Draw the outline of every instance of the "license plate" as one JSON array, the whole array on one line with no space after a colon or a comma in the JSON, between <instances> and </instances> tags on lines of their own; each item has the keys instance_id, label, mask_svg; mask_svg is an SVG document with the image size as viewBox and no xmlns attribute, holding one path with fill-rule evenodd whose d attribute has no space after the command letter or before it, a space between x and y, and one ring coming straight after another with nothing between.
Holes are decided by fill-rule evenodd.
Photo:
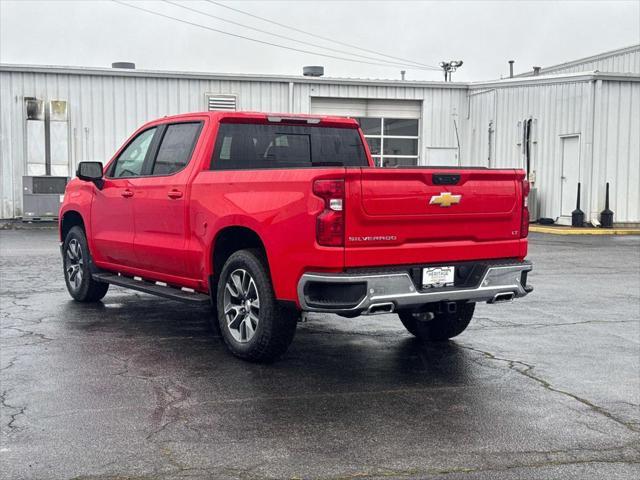
<instances>
[{"instance_id":1,"label":"license plate","mask_svg":"<svg viewBox=\"0 0 640 480\"><path fill-rule=\"evenodd\" d=\"M455 266L447 266L443 267L423 268L422 281L423 287L440 287L452 285L454 284L454 280Z\"/></svg>"}]
</instances>

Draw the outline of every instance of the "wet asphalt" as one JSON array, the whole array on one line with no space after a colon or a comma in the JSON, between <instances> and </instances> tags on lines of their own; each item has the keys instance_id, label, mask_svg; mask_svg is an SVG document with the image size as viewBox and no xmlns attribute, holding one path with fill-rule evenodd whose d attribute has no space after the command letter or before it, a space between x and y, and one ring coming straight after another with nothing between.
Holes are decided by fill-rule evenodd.
<instances>
[{"instance_id":1,"label":"wet asphalt","mask_svg":"<svg viewBox=\"0 0 640 480\"><path fill-rule=\"evenodd\" d=\"M74 304L65 289L55 232L51 230L0 231L1 334L0 339L1 424L0 479L177 479L188 478L255 479L271 478L628 479L640 477L640 237L570 237L531 235L530 257L536 265L529 279L537 290L525 299L502 305L479 305L470 328L456 339L440 345L422 345L405 332L395 314L349 319L315 314L299 327L293 345L281 361L268 366L245 363L231 356L207 327L209 310L112 287L102 303L91 305Z\"/></svg>"}]
</instances>

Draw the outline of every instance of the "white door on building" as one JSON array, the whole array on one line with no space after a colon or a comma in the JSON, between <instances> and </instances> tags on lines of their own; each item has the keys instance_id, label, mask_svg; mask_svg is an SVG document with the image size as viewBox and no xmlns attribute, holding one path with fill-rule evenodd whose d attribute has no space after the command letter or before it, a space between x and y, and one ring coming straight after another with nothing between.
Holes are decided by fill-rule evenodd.
<instances>
[{"instance_id":1,"label":"white door on building","mask_svg":"<svg viewBox=\"0 0 640 480\"><path fill-rule=\"evenodd\" d=\"M570 222L571 212L576 209L577 187L580 176L580 138L578 134L574 136L567 136L561 137L562 157L561 192L561 217L569 217L569 224ZM585 204L581 198L581 207Z\"/></svg>"}]
</instances>

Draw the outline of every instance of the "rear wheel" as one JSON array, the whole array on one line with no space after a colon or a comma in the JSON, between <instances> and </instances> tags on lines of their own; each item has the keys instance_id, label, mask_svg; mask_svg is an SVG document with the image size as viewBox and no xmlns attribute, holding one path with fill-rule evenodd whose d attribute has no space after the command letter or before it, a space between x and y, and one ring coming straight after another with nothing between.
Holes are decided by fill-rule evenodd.
<instances>
[{"instance_id":1,"label":"rear wheel","mask_svg":"<svg viewBox=\"0 0 640 480\"><path fill-rule=\"evenodd\" d=\"M418 338L425 341L443 341L454 337L462 333L467 327L472 319L475 307L475 303L457 302L456 308L456 312L435 312L433 319L429 320L430 313L416 313L408 311L401 311L397 313L401 321L407 330L412 334Z\"/></svg>"},{"instance_id":2,"label":"rear wheel","mask_svg":"<svg viewBox=\"0 0 640 480\"><path fill-rule=\"evenodd\" d=\"M84 230L78 226L71 228L66 237L63 246L63 262L66 286L71 296L78 302L96 302L102 299L106 294L110 284L95 281L91 276L90 266L91 258Z\"/></svg>"},{"instance_id":3,"label":"rear wheel","mask_svg":"<svg viewBox=\"0 0 640 480\"><path fill-rule=\"evenodd\" d=\"M275 360L285 352L293 339L297 324L297 313L281 307L275 298L266 262L260 250L239 250L230 256L222 269L218 283L217 298L217 310L219 326L225 343L233 354L243 359L258 362L269 362Z\"/></svg>"}]
</instances>

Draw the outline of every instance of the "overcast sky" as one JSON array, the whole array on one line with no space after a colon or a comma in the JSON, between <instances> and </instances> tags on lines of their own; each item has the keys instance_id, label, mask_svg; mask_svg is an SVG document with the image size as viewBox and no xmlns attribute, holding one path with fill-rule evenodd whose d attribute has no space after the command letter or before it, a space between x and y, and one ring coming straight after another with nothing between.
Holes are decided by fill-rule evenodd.
<instances>
[{"instance_id":1,"label":"overcast sky","mask_svg":"<svg viewBox=\"0 0 640 480\"><path fill-rule=\"evenodd\" d=\"M375 52L436 66L443 60L464 60L464 65L454 76L454 80L466 81L498 78L508 74L508 59L514 59L516 73L527 70L533 65L547 66L614 49L640 43L640 1L434 1L265 1L224 1L225 5L296 28ZM109 0L0 0L0 62L7 63L105 67L116 61L134 61L139 69L245 73L300 74L303 65L324 65L327 77L399 78L402 66L380 66L351 62L273 47L226 35L133 9ZM351 52L362 56L349 58L375 63L395 60L319 39L241 14L203 0L181 1L182 5L248 26L334 49L325 50L227 23L159 0L146 1L122 0L149 10L228 32L304 50L320 51L328 55L347 58ZM407 68L407 79L441 79L441 72Z\"/></svg>"}]
</instances>

